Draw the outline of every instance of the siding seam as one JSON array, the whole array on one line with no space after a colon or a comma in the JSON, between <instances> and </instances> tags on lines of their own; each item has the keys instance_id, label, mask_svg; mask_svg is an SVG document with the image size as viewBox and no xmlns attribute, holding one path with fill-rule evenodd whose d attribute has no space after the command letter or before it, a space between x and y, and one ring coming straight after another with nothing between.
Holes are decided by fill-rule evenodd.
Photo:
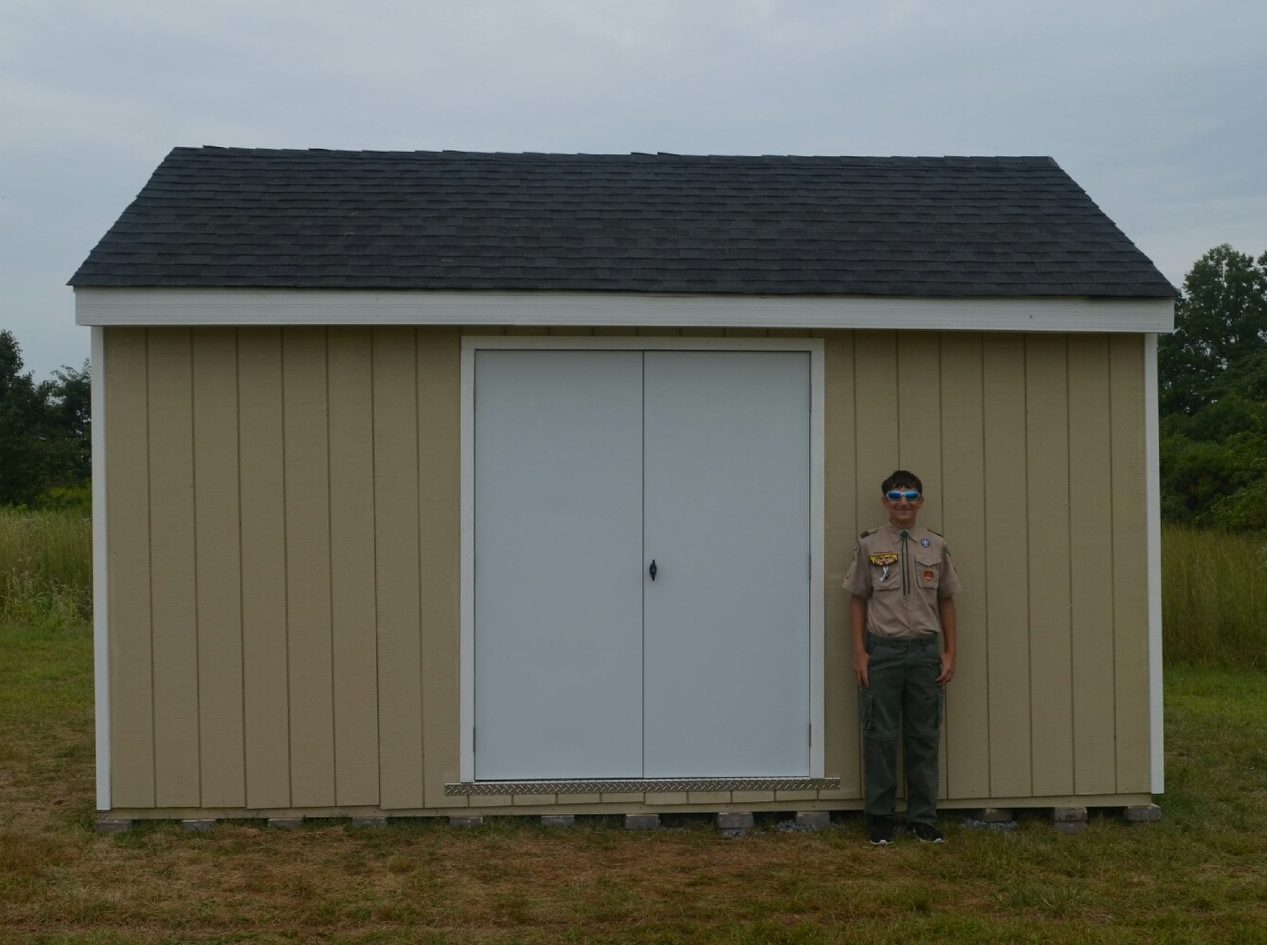
<instances>
[{"instance_id":1,"label":"siding seam","mask_svg":"<svg viewBox=\"0 0 1267 945\"><path fill-rule=\"evenodd\" d=\"M249 781L247 740L248 730L246 711L246 695L247 691L246 672L245 607L245 593L242 562L242 529L242 469L241 404L240 328L234 328L234 375L237 501L239 624L239 670L243 703L241 718L242 738L241 742L243 807L249 803L248 785Z\"/></svg>"},{"instance_id":2,"label":"siding seam","mask_svg":"<svg viewBox=\"0 0 1267 945\"><path fill-rule=\"evenodd\" d=\"M379 630L379 562L377 500L378 495L377 458L377 419L376 382L377 372L375 358L374 331L372 327L368 331L370 379L370 450L371 552L373 565L374 585L373 599L374 611L373 619L375 656L374 665L375 716L376 739L375 748L377 805L382 808L382 739L381 724L382 712L380 672L381 646Z\"/></svg>"},{"instance_id":3,"label":"siding seam","mask_svg":"<svg viewBox=\"0 0 1267 945\"><path fill-rule=\"evenodd\" d=\"M331 328L327 326L323 330L325 369L325 408L327 512L327 594L329 610L329 642L331 658L330 662L331 726L332 796L336 806L340 803L339 790L338 738L338 690L335 665L337 653L335 640L334 523L332 476L331 398L330 341Z\"/></svg>"},{"instance_id":4,"label":"siding seam","mask_svg":"<svg viewBox=\"0 0 1267 945\"><path fill-rule=\"evenodd\" d=\"M987 795L993 797L993 747L990 739L992 727L990 723L992 718L990 657L991 653L990 598L989 583L990 568L988 564L989 534L988 496L989 458L987 439L986 404L986 337L978 334L978 354L980 383L979 390L982 421L981 426L981 453L982 473L981 480L983 549L987 549L982 575L983 598L987 603L983 616L986 643L985 664L986 717L985 722L986 741Z\"/></svg>"},{"instance_id":5,"label":"siding seam","mask_svg":"<svg viewBox=\"0 0 1267 945\"><path fill-rule=\"evenodd\" d=\"M197 793L199 806L203 806L202 733L201 688L201 624L198 605L199 596L198 519L197 430L195 394L196 384L196 368L194 358L194 335L198 329L191 328L188 332L190 431L189 431L192 516L193 522L193 533L191 537L193 565L194 690L197 772Z\"/></svg>"},{"instance_id":6,"label":"siding seam","mask_svg":"<svg viewBox=\"0 0 1267 945\"><path fill-rule=\"evenodd\" d=\"M1119 783L1118 709L1117 654L1117 600L1116 515L1115 490L1111 487L1108 491L1109 513L1109 550L1110 554L1109 571L1109 615L1112 664L1113 718L1112 722L1113 748L1113 769L1114 791ZM1114 346L1111 338L1106 334L1104 338L1106 358L1108 413L1108 443L1110 482L1115 482L1114 389Z\"/></svg>"},{"instance_id":7,"label":"siding seam","mask_svg":"<svg viewBox=\"0 0 1267 945\"><path fill-rule=\"evenodd\" d=\"M422 413L420 401L420 347L423 341L422 330L416 326L412 328L413 370L413 402L415 433L415 458L414 481L416 515L415 526L416 558L417 619L419 723L420 775L421 802L425 805L427 799L426 714L425 641L427 634L424 622L423 581L422 576L423 560L423 537L422 530L423 518L422 477Z\"/></svg>"},{"instance_id":8,"label":"siding seam","mask_svg":"<svg viewBox=\"0 0 1267 945\"><path fill-rule=\"evenodd\" d=\"M150 694L152 806L158 807L157 776L158 758L154 619L153 592L153 522L151 441L150 358L150 336L152 329L144 329L145 389L146 499L147 534L148 623L150 674Z\"/></svg>"},{"instance_id":9,"label":"siding seam","mask_svg":"<svg viewBox=\"0 0 1267 945\"><path fill-rule=\"evenodd\" d=\"M288 807L293 806L294 793L293 784L294 750L291 726L290 643L290 623L289 592L290 588L287 471L286 377L286 348L287 330L283 328L278 331L279 341L281 446L282 516L283 584L283 619L285 646L286 692L287 761Z\"/></svg>"},{"instance_id":10,"label":"siding seam","mask_svg":"<svg viewBox=\"0 0 1267 945\"><path fill-rule=\"evenodd\" d=\"M1076 635L1075 621L1074 572L1072 561L1075 546L1074 540L1073 467L1074 461L1073 414L1072 355L1067 335L1064 339L1065 356L1066 424L1066 504L1068 511L1066 519L1067 540L1071 558L1068 574L1067 596L1070 603L1069 632L1069 674L1068 679L1070 712L1068 720L1071 730L1069 765L1069 781L1072 793L1077 794L1077 701L1075 649Z\"/></svg>"}]
</instances>

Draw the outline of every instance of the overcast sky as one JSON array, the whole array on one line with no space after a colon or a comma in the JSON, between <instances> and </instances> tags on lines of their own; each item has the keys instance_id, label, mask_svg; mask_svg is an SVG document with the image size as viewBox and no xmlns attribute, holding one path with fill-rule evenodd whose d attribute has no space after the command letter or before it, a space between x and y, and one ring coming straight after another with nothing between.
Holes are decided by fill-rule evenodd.
<instances>
[{"instance_id":1,"label":"overcast sky","mask_svg":"<svg viewBox=\"0 0 1267 945\"><path fill-rule=\"evenodd\" d=\"M1267 250L1267 7L1261 0L1100 0L1096 2L857 0L464 0L457 2L183 0L0 0L0 326L16 333L28 368L41 380L61 364L79 365L88 354L88 329L74 326L72 292L64 284L172 146L762 154L934 155L1049 155L1055 158L1176 286L1203 251L1224 241L1256 256Z\"/></svg>"}]
</instances>

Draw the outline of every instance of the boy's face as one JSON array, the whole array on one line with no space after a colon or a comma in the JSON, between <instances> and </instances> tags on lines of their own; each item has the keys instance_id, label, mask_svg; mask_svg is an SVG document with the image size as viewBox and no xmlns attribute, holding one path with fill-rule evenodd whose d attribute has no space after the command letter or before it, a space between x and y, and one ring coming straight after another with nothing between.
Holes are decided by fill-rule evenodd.
<instances>
[{"instance_id":1,"label":"boy's face","mask_svg":"<svg viewBox=\"0 0 1267 945\"><path fill-rule=\"evenodd\" d=\"M922 507L924 500L923 496L912 486L897 486L884 494L881 502L888 513L890 523L896 528L909 530L914 527L918 513Z\"/></svg>"}]
</instances>

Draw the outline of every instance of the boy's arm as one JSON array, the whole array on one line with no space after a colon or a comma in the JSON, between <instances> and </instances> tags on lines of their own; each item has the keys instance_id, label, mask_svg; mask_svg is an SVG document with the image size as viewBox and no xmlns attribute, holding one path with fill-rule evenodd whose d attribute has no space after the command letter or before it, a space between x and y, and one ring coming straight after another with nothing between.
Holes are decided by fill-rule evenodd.
<instances>
[{"instance_id":1,"label":"boy's arm","mask_svg":"<svg viewBox=\"0 0 1267 945\"><path fill-rule=\"evenodd\" d=\"M942 670L937 680L938 684L943 686L949 683L954 676L957 651L957 634L956 611L953 595L938 599L938 608L944 642L944 651L942 657Z\"/></svg>"},{"instance_id":2,"label":"boy's arm","mask_svg":"<svg viewBox=\"0 0 1267 945\"><path fill-rule=\"evenodd\" d=\"M866 650L865 641L865 635L867 604L867 598L851 594L850 610L854 668L859 685L865 689L869 684L869 655Z\"/></svg>"}]
</instances>

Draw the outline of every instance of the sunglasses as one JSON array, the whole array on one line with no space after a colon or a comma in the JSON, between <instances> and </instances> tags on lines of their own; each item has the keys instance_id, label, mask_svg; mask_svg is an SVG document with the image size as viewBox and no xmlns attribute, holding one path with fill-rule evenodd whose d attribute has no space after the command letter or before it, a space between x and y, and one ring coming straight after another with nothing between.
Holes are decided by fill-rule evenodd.
<instances>
[{"instance_id":1,"label":"sunglasses","mask_svg":"<svg viewBox=\"0 0 1267 945\"><path fill-rule=\"evenodd\" d=\"M916 502L920 497L920 492L915 490L890 490L885 495L890 502L896 502L904 500L908 502Z\"/></svg>"}]
</instances>

